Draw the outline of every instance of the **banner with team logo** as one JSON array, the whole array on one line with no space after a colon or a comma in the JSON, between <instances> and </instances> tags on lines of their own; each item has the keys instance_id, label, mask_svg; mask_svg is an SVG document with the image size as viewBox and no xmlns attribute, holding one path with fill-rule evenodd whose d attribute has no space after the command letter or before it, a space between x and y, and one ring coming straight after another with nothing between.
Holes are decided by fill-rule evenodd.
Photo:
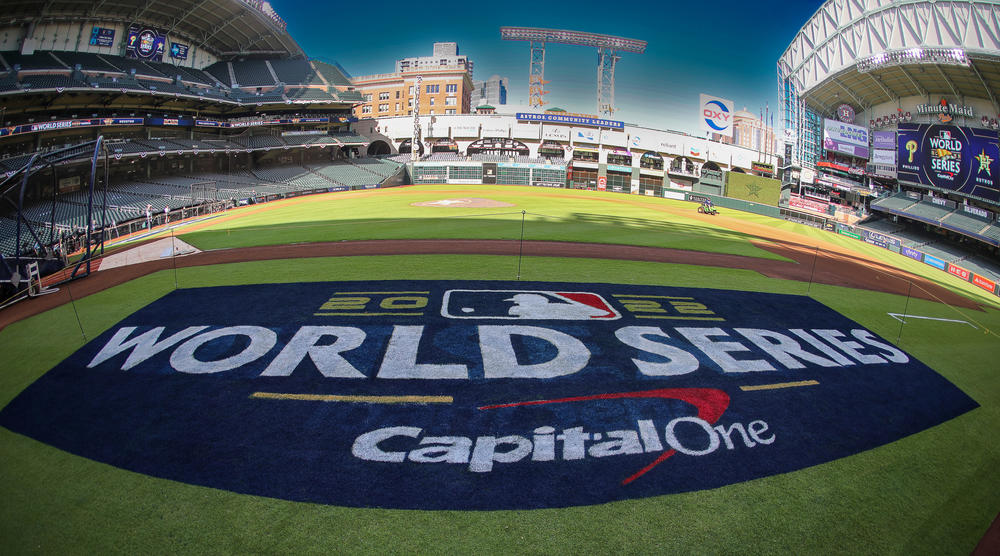
<instances>
[{"instance_id":1,"label":"banner with team logo","mask_svg":"<svg viewBox=\"0 0 1000 556\"><path fill-rule=\"evenodd\" d=\"M574 506L712 488L809 467L886 444L977 408L962 391L895 345L816 301L800 296L690 288L574 283L458 281L376 281L250 285L175 290L116 324L37 380L0 411L1 426L80 456L155 477L260 496L357 507L480 510Z\"/></svg>"},{"instance_id":2,"label":"banner with team logo","mask_svg":"<svg viewBox=\"0 0 1000 556\"><path fill-rule=\"evenodd\" d=\"M898 179L904 180L986 198L993 201L1000 201L1000 154L997 131L991 130L942 125L910 124L899 124L897 158Z\"/></svg>"}]
</instances>

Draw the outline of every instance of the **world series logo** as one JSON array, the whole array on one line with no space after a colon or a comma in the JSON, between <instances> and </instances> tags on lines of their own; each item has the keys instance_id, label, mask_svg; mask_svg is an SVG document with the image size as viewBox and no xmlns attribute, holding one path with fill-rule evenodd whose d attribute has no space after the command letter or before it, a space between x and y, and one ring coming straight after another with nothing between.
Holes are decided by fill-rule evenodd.
<instances>
[{"instance_id":1,"label":"world series logo","mask_svg":"<svg viewBox=\"0 0 1000 556\"><path fill-rule=\"evenodd\" d=\"M798 469L850 455L920 431L978 406L949 382L888 341L811 299L785 295L669 287L515 282L445 282L383 281L260 285L176 290L123 320L48 372L0 412L1 425L81 456L153 476L256 495L345 506L436 509L494 509L563 507L711 488Z\"/></svg>"}]
</instances>

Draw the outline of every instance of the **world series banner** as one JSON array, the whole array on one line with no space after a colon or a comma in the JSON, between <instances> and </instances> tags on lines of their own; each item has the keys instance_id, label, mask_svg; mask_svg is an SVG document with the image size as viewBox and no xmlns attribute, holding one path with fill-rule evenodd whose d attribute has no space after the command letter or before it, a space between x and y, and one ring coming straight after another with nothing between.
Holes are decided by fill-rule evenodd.
<instances>
[{"instance_id":1,"label":"world series banner","mask_svg":"<svg viewBox=\"0 0 1000 556\"><path fill-rule=\"evenodd\" d=\"M888 341L812 299L798 296L687 288L571 283L457 281L375 281L255 285L176 290L122 320L45 374L0 411L0 425L72 453L132 471L197 485L274 498L358 507L481 510L571 506L713 488L821 464L898 440L977 408L977 404L947 380Z\"/></svg>"},{"instance_id":2,"label":"world series banner","mask_svg":"<svg viewBox=\"0 0 1000 556\"><path fill-rule=\"evenodd\" d=\"M897 144L897 166L899 179L981 197L994 201L1000 201L1000 152L997 132L992 130L942 125L910 124L899 124Z\"/></svg>"}]
</instances>

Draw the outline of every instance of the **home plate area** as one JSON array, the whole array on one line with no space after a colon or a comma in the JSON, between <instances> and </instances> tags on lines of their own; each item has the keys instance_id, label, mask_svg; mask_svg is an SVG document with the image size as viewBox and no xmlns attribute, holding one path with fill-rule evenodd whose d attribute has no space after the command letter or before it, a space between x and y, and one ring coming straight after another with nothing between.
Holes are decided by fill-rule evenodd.
<instances>
[{"instance_id":1,"label":"home plate area","mask_svg":"<svg viewBox=\"0 0 1000 556\"><path fill-rule=\"evenodd\" d=\"M482 198L461 198L457 199L444 199L440 200L411 203L411 206L445 207L450 208L489 208L510 207L517 206L511 203Z\"/></svg>"},{"instance_id":2,"label":"home plate area","mask_svg":"<svg viewBox=\"0 0 1000 556\"><path fill-rule=\"evenodd\" d=\"M0 425L78 455L152 476L261 496L355 507L473 510L563 507L713 488L824 463L891 442L963 414L978 404L943 377L880 337L816 301L798 296L703 289L599 284L477 281L372 281L227 286L176 290L122 320L36 381L0 412Z\"/></svg>"}]
</instances>

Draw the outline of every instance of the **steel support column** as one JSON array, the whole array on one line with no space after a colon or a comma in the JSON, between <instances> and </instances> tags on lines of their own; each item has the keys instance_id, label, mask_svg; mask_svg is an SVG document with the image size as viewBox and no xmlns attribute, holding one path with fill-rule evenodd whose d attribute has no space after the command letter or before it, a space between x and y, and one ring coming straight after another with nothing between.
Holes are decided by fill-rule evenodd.
<instances>
[{"instance_id":1,"label":"steel support column","mask_svg":"<svg viewBox=\"0 0 1000 556\"><path fill-rule=\"evenodd\" d=\"M599 114L603 114L607 116L613 116L616 109L614 96L615 82L614 73L616 63L620 58L613 49L603 47L598 49L597 94L597 109Z\"/></svg>"},{"instance_id":2,"label":"steel support column","mask_svg":"<svg viewBox=\"0 0 1000 556\"><path fill-rule=\"evenodd\" d=\"M544 91L545 82L544 77L545 49L545 43L541 41L529 41L530 51L529 82L529 106L534 107L540 107L546 103L541 97L548 91Z\"/></svg>"}]
</instances>

